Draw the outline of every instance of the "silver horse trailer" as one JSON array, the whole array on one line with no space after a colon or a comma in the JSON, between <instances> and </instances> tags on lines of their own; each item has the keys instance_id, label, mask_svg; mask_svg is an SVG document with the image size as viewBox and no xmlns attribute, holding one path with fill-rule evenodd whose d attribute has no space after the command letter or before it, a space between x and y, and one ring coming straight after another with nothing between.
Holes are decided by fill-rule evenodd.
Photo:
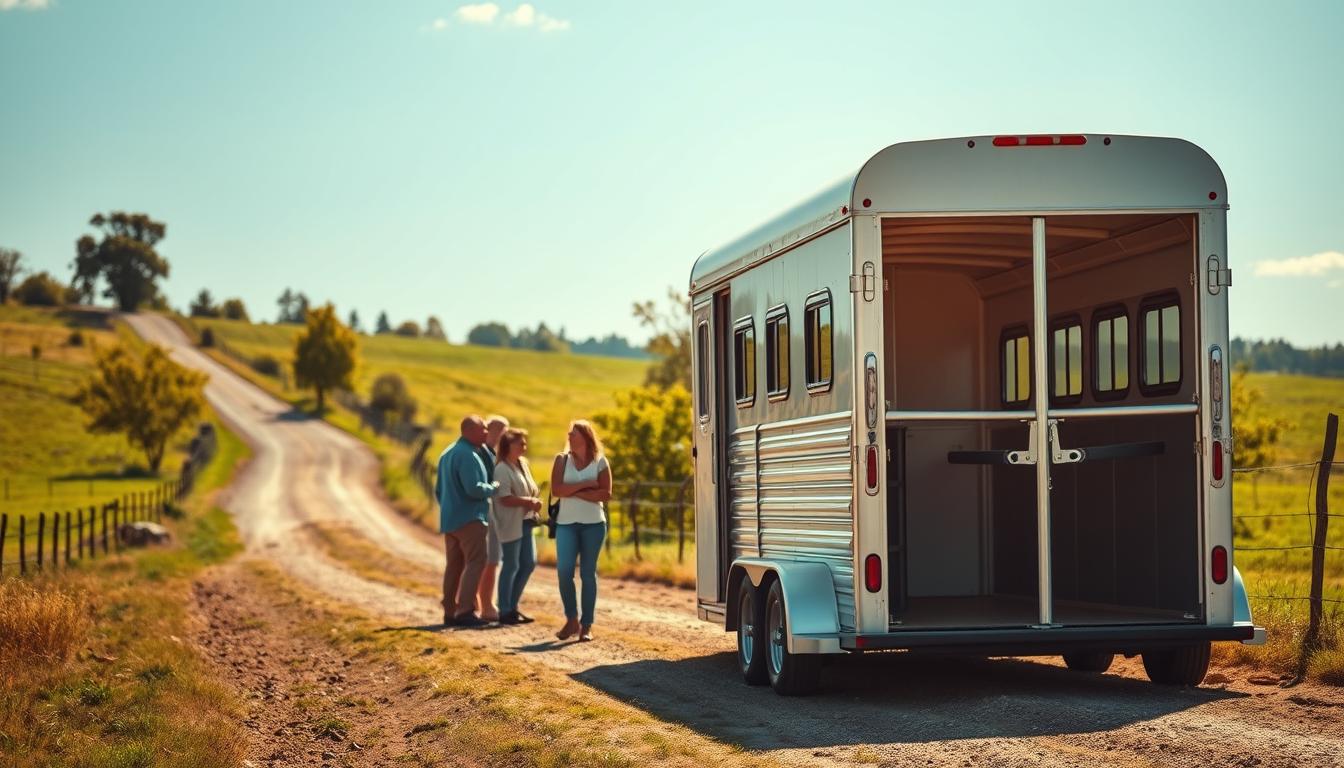
<instances>
[{"instance_id":1,"label":"silver horse trailer","mask_svg":"<svg viewBox=\"0 0 1344 768\"><path fill-rule=\"evenodd\" d=\"M805 693L819 684L822 655L889 650L1002 655L1061 655L1073 670L1103 671L1117 654L1140 655L1153 682L1193 685L1204 679L1212 641L1264 642L1233 561L1230 412L1226 354L1228 335L1227 193L1222 172L1206 152L1180 139L1089 134L963 138L896 144L878 152L856 173L742 237L697 259L692 271L698 613L737 634L740 668L748 684L771 683L780 694Z\"/></svg>"}]
</instances>

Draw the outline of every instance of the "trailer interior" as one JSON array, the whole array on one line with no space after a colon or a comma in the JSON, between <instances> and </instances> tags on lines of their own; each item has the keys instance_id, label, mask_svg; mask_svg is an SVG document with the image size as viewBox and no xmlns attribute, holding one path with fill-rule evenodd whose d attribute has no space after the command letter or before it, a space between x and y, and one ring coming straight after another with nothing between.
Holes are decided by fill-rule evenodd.
<instances>
[{"instance_id":1,"label":"trailer interior","mask_svg":"<svg viewBox=\"0 0 1344 768\"><path fill-rule=\"evenodd\" d=\"M1046 218L1049 361L1045 383L1033 377L1032 221L1025 217L886 218L882 224L887 409L896 412L1031 411L1037 386L1047 386L1052 409L1193 403L1197 390L1197 296L1189 279L1195 268L1196 219L1192 214L1053 215ZM957 419L938 421L893 418L888 421L888 577L891 630L1024 627L1038 622L1036 469L981 458L1029 448L1029 426L1019 420ZM1197 415L1186 413L1061 420L1058 439L1063 448L1123 447L1091 451L1085 462L1051 465L1051 576L1055 623L1069 627L1202 622Z\"/></svg>"}]
</instances>

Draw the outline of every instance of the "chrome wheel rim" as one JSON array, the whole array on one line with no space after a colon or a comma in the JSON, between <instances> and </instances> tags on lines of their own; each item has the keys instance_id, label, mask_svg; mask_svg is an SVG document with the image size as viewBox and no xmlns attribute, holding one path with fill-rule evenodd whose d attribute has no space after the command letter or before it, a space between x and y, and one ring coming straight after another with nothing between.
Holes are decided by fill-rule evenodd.
<instances>
[{"instance_id":1,"label":"chrome wheel rim","mask_svg":"<svg viewBox=\"0 0 1344 768\"><path fill-rule=\"evenodd\" d=\"M785 639L782 607L779 601L772 601L769 608L769 614L767 626L768 634L769 657L772 675L778 676L782 668L785 649Z\"/></svg>"},{"instance_id":2,"label":"chrome wheel rim","mask_svg":"<svg viewBox=\"0 0 1344 768\"><path fill-rule=\"evenodd\" d=\"M738 640L740 659L744 669L752 663L754 656L754 642L756 629L752 620L754 612L752 604L752 597L746 593L741 601L739 612Z\"/></svg>"}]
</instances>

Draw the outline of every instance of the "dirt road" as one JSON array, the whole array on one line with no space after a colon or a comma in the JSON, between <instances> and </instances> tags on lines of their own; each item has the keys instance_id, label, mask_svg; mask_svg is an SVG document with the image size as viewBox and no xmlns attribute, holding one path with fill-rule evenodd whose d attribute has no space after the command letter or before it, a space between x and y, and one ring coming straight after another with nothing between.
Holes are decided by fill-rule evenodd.
<instances>
[{"instance_id":1,"label":"dirt road","mask_svg":"<svg viewBox=\"0 0 1344 768\"><path fill-rule=\"evenodd\" d=\"M744 687L735 671L730 636L694 619L692 596L685 590L607 581L602 585L594 644L556 644L547 622L471 633L482 647L518 655L563 671L578 681L720 741L768 753L786 763L1088 766L1100 764L1225 765L1344 765L1344 693L1312 684L1287 690L1248 683L1243 669L1215 670L1205 688L1181 690L1149 685L1135 660L1119 663L1105 676L1080 676L1052 663L1015 660L936 660L898 656L838 660L828 668L824 693L808 699L781 699L768 689ZM399 625L418 627L439 623L442 611L433 597L361 575L325 554L306 532L312 524L347 526L395 556L406 574L434 585L443 561L437 539L400 518L377 494L377 462L365 445L323 422L303 418L196 350L169 319L144 314L127 318L141 336L170 348L176 360L210 374L207 395L212 405L254 449L255 459L236 480L225 501L252 552L262 554L305 583ZM553 571L541 568L530 587L523 610L552 620L557 610Z\"/></svg>"}]
</instances>

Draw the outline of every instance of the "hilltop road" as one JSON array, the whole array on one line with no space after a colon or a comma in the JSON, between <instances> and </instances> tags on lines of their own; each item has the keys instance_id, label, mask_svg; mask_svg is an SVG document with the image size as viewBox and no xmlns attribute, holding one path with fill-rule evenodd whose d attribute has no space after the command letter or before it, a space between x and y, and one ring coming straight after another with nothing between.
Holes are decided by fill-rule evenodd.
<instances>
[{"instance_id":1,"label":"hilltop road","mask_svg":"<svg viewBox=\"0 0 1344 768\"><path fill-rule=\"evenodd\" d=\"M539 568L522 608L543 619L535 624L461 633L480 646L560 669L579 682L710 737L793 764L992 765L1092 766L1101 764L1164 765L1344 765L1344 692L1310 684L1287 690L1248 682L1245 669L1215 669L1202 689L1176 690L1147 684L1137 660L1120 662L1102 677L1071 673L1052 660L939 660L893 656L876 659L841 659L828 667L824 692L806 699L783 699L767 689L743 686L734 666L732 636L694 619L693 596L684 590L606 580L602 586L595 642L556 644L551 634L558 607L553 570ZM439 539L399 517L377 490L378 460L363 443L324 422L304 418L192 347L174 322L151 314L125 318L142 337L169 348L177 361L208 374L207 396L214 408L253 449L255 456L224 497L251 553L272 560L298 580L399 626L433 625L441 620L441 609L428 590L404 589L407 577L437 585L443 557ZM403 580L365 578L314 543L313 526L341 526L390 553Z\"/></svg>"}]
</instances>

